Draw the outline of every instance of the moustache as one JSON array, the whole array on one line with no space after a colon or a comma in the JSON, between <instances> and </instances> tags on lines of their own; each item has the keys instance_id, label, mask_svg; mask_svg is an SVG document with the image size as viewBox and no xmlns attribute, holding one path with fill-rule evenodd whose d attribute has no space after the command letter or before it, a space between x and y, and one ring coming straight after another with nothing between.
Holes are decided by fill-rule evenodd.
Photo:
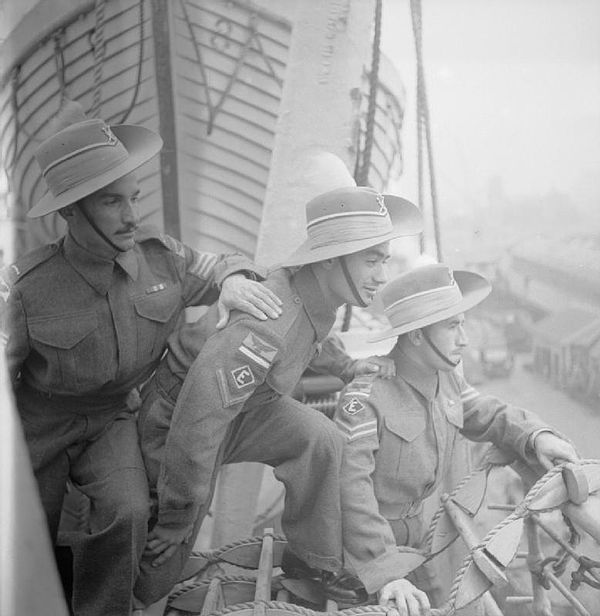
<instances>
[{"instance_id":1,"label":"moustache","mask_svg":"<svg viewBox=\"0 0 600 616\"><path fill-rule=\"evenodd\" d=\"M137 225L133 225L126 228L120 230L115 233L118 235L124 234L122 235L134 233L137 229Z\"/></svg>"}]
</instances>

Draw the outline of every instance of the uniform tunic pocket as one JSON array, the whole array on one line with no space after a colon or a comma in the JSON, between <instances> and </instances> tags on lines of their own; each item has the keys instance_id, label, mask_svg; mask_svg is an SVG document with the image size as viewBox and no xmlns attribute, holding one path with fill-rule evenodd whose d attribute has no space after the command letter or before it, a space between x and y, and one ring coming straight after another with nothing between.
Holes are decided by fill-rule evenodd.
<instances>
[{"instance_id":1,"label":"uniform tunic pocket","mask_svg":"<svg viewBox=\"0 0 600 616\"><path fill-rule=\"evenodd\" d=\"M380 447L380 454L384 468L389 469L398 477L410 476L419 468L422 456L422 447L418 443L418 438L425 430L426 425L425 418L420 415L407 415L398 414L398 416L386 416L384 420L385 428L382 435Z\"/></svg>"},{"instance_id":2,"label":"uniform tunic pocket","mask_svg":"<svg viewBox=\"0 0 600 616\"><path fill-rule=\"evenodd\" d=\"M59 393L83 393L88 390L96 388L108 379L108 364L102 339L99 333L97 317L95 311L81 311L72 313L31 319L28 323L29 335L34 349L45 359L46 371L44 381L51 387L57 386Z\"/></svg>"},{"instance_id":3,"label":"uniform tunic pocket","mask_svg":"<svg viewBox=\"0 0 600 616\"><path fill-rule=\"evenodd\" d=\"M160 357L165 347L167 338L172 331L180 312L179 308L182 308L181 295L178 288L173 288L166 290L141 296L134 299L134 304L136 313L137 335L138 359L150 360Z\"/></svg>"},{"instance_id":4,"label":"uniform tunic pocket","mask_svg":"<svg viewBox=\"0 0 600 616\"><path fill-rule=\"evenodd\" d=\"M403 517L407 506L420 497L424 489L423 477L429 477L431 464L430 453L423 441L426 428L425 416L421 415L399 413L393 416L384 416L384 428L381 434L379 450L377 454L377 470L375 478L375 488L381 512L388 520Z\"/></svg>"},{"instance_id":5,"label":"uniform tunic pocket","mask_svg":"<svg viewBox=\"0 0 600 616\"><path fill-rule=\"evenodd\" d=\"M462 404L460 400L448 399L443 401L441 405L445 413L447 419L454 427L459 429L459 430L463 428L463 408Z\"/></svg>"}]
</instances>

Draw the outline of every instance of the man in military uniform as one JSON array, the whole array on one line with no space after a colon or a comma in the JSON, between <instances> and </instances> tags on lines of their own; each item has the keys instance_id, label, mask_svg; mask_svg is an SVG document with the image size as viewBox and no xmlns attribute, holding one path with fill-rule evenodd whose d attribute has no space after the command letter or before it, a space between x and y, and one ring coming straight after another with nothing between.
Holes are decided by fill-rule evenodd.
<instances>
[{"instance_id":1,"label":"man in military uniform","mask_svg":"<svg viewBox=\"0 0 600 616\"><path fill-rule=\"evenodd\" d=\"M371 188L353 186L325 192L306 205L308 239L284 264L267 278L266 285L283 300L283 316L268 324L238 313L223 330L215 333L216 314L213 310L195 324L187 325L169 339L169 351L144 391L139 423L142 449L157 507L135 595L149 604L168 592L180 575L210 502L216 474L221 464L246 461L263 462L274 467L276 477L285 484L286 492L282 526L292 551L309 567L334 572L341 566L341 535L338 481L343 442L331 421L317 411L294 400L290 395L333 325L338 307L344 303L367 306L386 279L384 270L391 239L420 231L422 219L416 206L396 196L379 194ZM350 378L365 368L343 362L337 364Z\"/></svg>"},{"instance_id":2,"label":"man in military uniform","mask_svg":"<svg viewBox=\"0 0 600 616\"><path fill-rule=\"evenodd\" d=\"M468 341L464 329L464 312L484 299L492 288L483 277L471 272L451 270L443 264L431 264L405 273L384 287L381 296L391 327L372 341L399 337L389 356L395 363L396 375L387 381L361 376L350 383L340 397L334 420L346 443L341 480L345 562L347 569L356 574L369 594L378 592L381 605L391 603L402 616L417 616L430 613L428 596L403 577L426 559L417 549L422 538L422 501L438 487L450 462L458 433L476 441L490 441L531 464L541 463L547 470L554 461L574 461L578 457L572 446L557 435L534 414L478 392L466 382L458 365Z\"/></svg>"},{"instance_id":3,"label":"man in military uniform","mask_svg":"<svg viewBox=\"0 0 600 616\"><path fill-rule=\"evenodd\" d=\"M154 132L136 125L109 126L99 119L86 119L80 107L71 102L61 118L64 128L43 142L35 154L50 191L28 212L32 218L58 211L68 224L68 233L60 240L23 256L7 272L5 317L8 323L7 362L18 408L52 539L56 539L67 479L92 501L88 534L80 534L72 547L74 557L72 605L76 615L124 616L130 612L133 584L146 540L149 506L147 479L138 444L135 415L127 396L151 375L163 353L168 335L182 322L184 306L214 303L222 286L218 311L224 324L230 309L248 310L257 318L278 317L280 300L259 283L231 273L255 270L242 256L221 257L198 252L150 228L139 227L138 204L139 188L134 171L158 152L163 142Z\"/></svg>"}]
</instances>

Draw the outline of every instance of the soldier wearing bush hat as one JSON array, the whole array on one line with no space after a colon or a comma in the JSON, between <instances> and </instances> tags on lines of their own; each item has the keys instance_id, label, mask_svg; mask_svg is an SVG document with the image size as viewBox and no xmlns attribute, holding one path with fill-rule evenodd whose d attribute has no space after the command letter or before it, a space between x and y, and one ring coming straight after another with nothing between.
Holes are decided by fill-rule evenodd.
<instances>
[{"instance_id":1,"label":"soldier wearing bush hat","mask_svg":"<svg viewBox=\"0 0 600 616\"><path fill-rule=\"evenodd\" d=\"M430 264L408 271L387 284L381 292L388 328L372 338L372 342L396 337L395 345L388 355L395 363L396 376L386 381L362 375L347 386L340 397L333 420L347 443L341 474L342 507L346 566L364 585L366 593L377 593L381 604L398 607L399 613L417 616L429 608L429 597L404 577L422 565L428 555L421 552L423 502L440 484L449 465L458 433L476 441L489 441L529 463L549 468L556 461L573 461L578 457L572 446L557 435L534 414L478 392L467 383L459 366L461 355L468 342L464 327L464 312L479 304L490 292L491 286L485 278L474 272L453 270L444 264Z\"/></svg>"},{"instance_id":2,"label":"soldier wearing bush hat","mask_svg":"<svg viewBox=\"0 0 600 616\"><path fill-rule=\"evenodd\" d=\"M154 131L135 125L110 126L100 119L87 119L78 103L67 102L54 125L54 131L34 152L48 190L28 213L33 218L58 212L67 223L67 233L59 240L28 253L5 271L4 300L8 325L6 355L16 401L52 539L56 539L67 479L91 500L89 533L79 535L73 546L73 610L76 615L128 614L131 608L132 587L146 539L148 510L147 479L138 446L131 392L150 376L162 355L168 335L180 324L185 306L216 302L222 283L223 322L232 308L251 311L260 318L276 317L280 311L277 298L258 282L230 274L246 271L259 275L259 270L241 256L221 257L189 248L173 238L139 224L139 187L135 171L159 152L163 141Z\"/></svg>"},{"instance_id":3,"label":"soldier wearing bush hat","mask_svg":"<svg viewBox=\"0 0 600 616\"><path fill-rule=\"evenodd\" d=\"M275 321L261 322L247 315L236 315L225 329L215 333L215 310L171 335L168 352L150 383L144 388L139 423L141 445L156 503L155 524L148 543L153 553L143 560L135 595L147 603L158 600L177 581L211 501L215 477L221 464L246 461L261 462L274 466L275 476L286 485L286 499L282 522L294 564L284 569L291 575L296 565L318 576L325 571L329 590L334 591L333 574L341 568L342 557L339 476L343 442L333 423L322 414L290 397L303 373L335 322L337 308L345 303L368 305L386 279L385 266L390 254L389 243L393 238L418 233L422 227L421 213L411 202L367 187L347 186L322 193L306 204L307 238L264 283L283 300L283 315ZM355 361L349 378L363 371Z\"/></svg>"}]
</instances>

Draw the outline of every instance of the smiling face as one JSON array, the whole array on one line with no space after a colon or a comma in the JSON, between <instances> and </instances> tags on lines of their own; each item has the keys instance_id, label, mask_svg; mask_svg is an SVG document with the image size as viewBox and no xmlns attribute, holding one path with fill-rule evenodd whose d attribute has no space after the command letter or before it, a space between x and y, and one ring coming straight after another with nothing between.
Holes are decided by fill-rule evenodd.
<instances>
[{"instance_id":1,"label":"smiling face","mask_svg":"<svg viewBox=\"0 0 600 616\"><path fill-rule=\"evenodd\" d=\"M110 247L93 228L79 209L82 208L93 223L108 240L120 251L126 251L134 247L135 243L134 238L139 221L139 207L138 203L140 191L136 175L132 172L86 197L70 208L69 213L66 217L72 234L79 243L94 252L103 252L110 251Z\"/></svg>"},{"instance_id":2,"label":"smiling face","mask_svg":"<svg viewBox=\"0 0 600 616\"><path fill-rule=\"evenodd\" d=\"M386 265L390 258L390 252L389 241L344 257L347 269L354 285L364 303L368 305L372 302L377 292L387 280ZM357 299L351 289L344 275L339 258L333 260L331 269L328 277L330 290L337 306L346 303L358 305Z\"/></svg>"},{"instance_id":3,"label":"smiling face","mask_svg":"<svg viewBox=\"0 0 600 616\"><path fill-rule=\"evenodd\" d=\"M464 312L457 315L423 328L427 333L432 343L437 347L441 354L453 362L457 363L461 360L463 351L468 345L468 338L464 329L465 319ZM420 358L424 364L431 368L438 370L448 371L454 368L445 362L440 358L426 341L423 338L419 347L418 346Z\"/></svg>"}]
</instances>

